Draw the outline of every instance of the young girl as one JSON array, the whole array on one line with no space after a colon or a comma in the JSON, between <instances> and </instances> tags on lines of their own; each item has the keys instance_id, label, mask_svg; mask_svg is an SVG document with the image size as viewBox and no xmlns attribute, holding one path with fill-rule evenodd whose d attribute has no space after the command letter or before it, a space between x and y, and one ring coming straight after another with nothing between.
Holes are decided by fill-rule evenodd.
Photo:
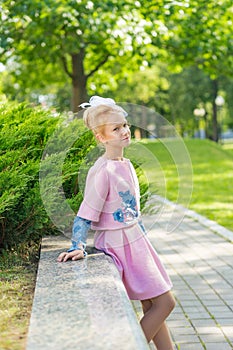
<instances>
[{"instance_id":1,"label":"young girl","mask_svg":"<svg viewBox=\"0 0 233 350\"><path fill-rule=\"evenodd\" d=\"M130 144L130 130L126 119L127 113L111 99L102 98L94 95L88 104L82 104L81 107L87 108L83 116L86 126L93 131L97 140L105 146L105 153L95 163L88 172L85 189L84 198L74 221L72 240L72 247L66 252L61 253L58 258L59 262L65 262L69 259L76 260L84 258L86 254L85 249L87 232L90 227L96 231L94 241L95 247L111 256L118 269L130 299L141 301L144 315L140 322L148 343L152 340L158 350L172 350L173 346L165 320L174 308L175 304L171 291L172 284L154 249L146 237L144 228L140 218L139 198L140 199L138 182L135 171L130 161L122 156L124 148Z\"/></svg>"}]
</instances>

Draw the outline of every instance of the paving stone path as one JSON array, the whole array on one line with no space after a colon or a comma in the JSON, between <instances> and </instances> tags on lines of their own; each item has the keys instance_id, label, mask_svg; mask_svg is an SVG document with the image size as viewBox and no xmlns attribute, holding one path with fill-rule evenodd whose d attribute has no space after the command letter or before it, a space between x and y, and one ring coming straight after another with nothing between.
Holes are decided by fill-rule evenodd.
<instances>
[{"instance_id":1,"label":"paving stone path","mask_svg":"<svg viewBox=\"0 0 233 350\"><path fill-rule=\"evenodd\" d=\"M185 215L182 208L176 208L168 203L164 207L158 218L152 215L144 218L145 224L149 231L148 236L153 245L156 249L165 265L173 282L177 305L168 322L176 348L180 350L229 350L233 348L233 233L193 212L187 210ZM134 303L135 310L140 314L140 308L138 303ZM169 222L170 230L166 229ZM176 224L180 219L180 225ZM154 349L152 343L150 349Z\"/></svg>"}]
</instances>

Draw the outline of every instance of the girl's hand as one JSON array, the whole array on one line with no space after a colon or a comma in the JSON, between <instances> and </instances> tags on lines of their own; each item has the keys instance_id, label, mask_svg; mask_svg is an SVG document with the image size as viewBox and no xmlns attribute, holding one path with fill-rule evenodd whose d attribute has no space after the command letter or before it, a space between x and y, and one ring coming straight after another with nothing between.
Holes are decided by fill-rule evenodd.
<instances>
[{"instance_id":1,"label":"girl's hand","mask_svg":"<svg viewBox=\"0 0 233 350\"><path fill-rule=\"evenodd\" d=\"M73 261L77 260L82 259L84 258L84 254L83 250L74 250L74 251L67 253L69 252L63 252L58 256L57 261L60 262L65 262L70 259Z\"/></svg>"}]
</instances>

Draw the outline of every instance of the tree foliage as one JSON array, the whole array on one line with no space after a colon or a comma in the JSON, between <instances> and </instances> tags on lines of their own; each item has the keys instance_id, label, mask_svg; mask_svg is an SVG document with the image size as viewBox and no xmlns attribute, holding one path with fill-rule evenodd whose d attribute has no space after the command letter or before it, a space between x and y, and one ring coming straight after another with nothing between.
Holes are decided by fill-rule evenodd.
<instances>
[{"instance_id":1,"label":"tree foliage","mask_svg":"<svg viewBox=\"0 0 233 350\"><path fill-rule=\"evenodd\" d=\"M66 107L72 90L72 109L76 111L79 104L87 99L87 95L99 94L116 97L124 81L134 89L143 90L140 103L150 106L155 105L161 112L169 114L166 91L152 80L151 74L156 76L157 67L161 67L165 63L172 74L177 74L190 67L197 69L213 83L209 90L210 101L212 105L212 137L217 141L217 133L218 127L216 97L223 90L223 82L232 79L233 65L232 16L233 12L231 0L209 0L186 0L182 1L160 0L153 2L149 1L83 0L49 0L42 2L35 0L16 1L6 0L1 2L1 47L0 51L2 62L6 64L9 72L4 79L4 88L10 95L22 100L27 96L36 100L40 94L50 96L55 106L59 104ZM135 98L134 94L127 94L127 101L132 103ZM160 75L163 74L166 81L168 74L161 69ZM144 79L148 79L149 88L145 89ZM231 98L227 98L229 107ZM188 77L195 82L195 77ZM147 69L143 74L141 68ZM160 105L164 102L164 108ZM180 117L176 115L176 120Z\"/></svg>"},{"instance_id":2,"label":"tree foliage","mask_svg":"<svg viewBox=\"0 0 233 350\"><path fill-rule=\"evenodd\" d=\"M233 58L232 23L233 8L231 0L212 0L208 1L202 0L189 0L179 1L162 0L154 2L147 2L142 8L142 12L146 18L156 25L152 27L147 27L148 32L152 40L152 44L159 47L164 50L164 54L172 69L181 69L188 66L196 66L201 69L213 79L215 79L221 75L232 76Z\"/></svg>"},{"instance_id":3,"label":"tree foliage","mask_svg":"<svg viewBox=\"0 0 233 350\"><path fill-rule=\"evenodd\" d=\"M180 72L187 67L196 67L211 79L212 85L209 91L211 92L212 114L212 138L218 142L218 137L219 123L217 119L217 113L216 98L220 91L221 83L224 77L232 77L233 67L233 42L232 38L233 32L233 16L233 10L232 1L212 0L207 2L203 0L167 1L165 0L154 3L147 3L143 10L144 16L159 24L163 29L158 36L156 30L152 29L151 33L152 43L164 49L164 56L170 67L174 71ZM157 13L156 21L154 16L155 12Z\"/></svg>"},{"instance_id":4,"label":"tree foliage","mask_svg":"<svg viewBox=\"0 0 233 350\"><path fill-rule=\"evenodd\" d=\"M36 0L16 1L9 0L2 3L2 41L1 45L3 59L7 62L11 59L18 71L17 73L20 78L20 82L25 82L24 78L26 70L30 78L30 85L41 86L41 78L38 82L38 76L35 72L39 71L45 85L48 80L64 79L64 72L71 82L73 90L73 110L76 111L79 104L87 99L87 80L105 64L112 68L115 73L121 69L133 69L132 62L128 63L131 57L135 65L140 58L136 50L149 38L144 29L145 23L142 19L134 1L103 0L94 2L85 0L81 1L49 0L45 2L40 2ZM115 62L118 61L118 69Z\"/></svg>"}]
</instances>

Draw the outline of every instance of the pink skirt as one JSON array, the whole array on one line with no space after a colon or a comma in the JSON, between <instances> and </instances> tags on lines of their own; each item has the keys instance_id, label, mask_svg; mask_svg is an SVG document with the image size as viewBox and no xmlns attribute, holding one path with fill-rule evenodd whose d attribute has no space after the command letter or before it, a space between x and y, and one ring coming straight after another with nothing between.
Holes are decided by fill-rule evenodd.
<instances>
[{"instance_id":1,"label":"pink skirt","mask_svg":"<svg viewBox=\"0 0 233 350\"><path fill-rule=\"evenodd\" d=\"M111 256L119 272L129 297L132 300L144 300L153 298L163 294L172 288L172 283L167 273L156 252L149 241L147 237L142 230L139 224L135 224L135 225L118 230L96 231L94 241L95 247L100 250Z\"/></svg>"}]
</instances>

